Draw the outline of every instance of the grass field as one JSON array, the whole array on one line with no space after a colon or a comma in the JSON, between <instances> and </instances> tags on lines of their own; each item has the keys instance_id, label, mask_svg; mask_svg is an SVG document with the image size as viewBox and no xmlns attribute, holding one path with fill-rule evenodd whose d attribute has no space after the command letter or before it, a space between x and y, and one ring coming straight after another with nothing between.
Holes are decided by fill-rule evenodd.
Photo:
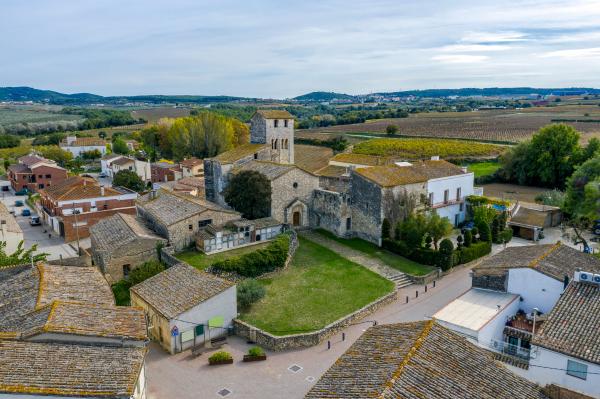
<instances>
[{"instance_id":1,"label":"grass field","mask_svg":"<svg viewBox=\"0 0 600 399\"><path fill-rule=\"evenodd\" d=\"M417 159L426 158L437 155L443 158L478 157L493 157L497 156L507 149L505 146L483 143L477 143L459 140L436 139L418 138L420 139L408 138L377 138L362 142L354 146L353 153L372 155L387 156L395 156L407 159Z\"/></svg>"},{"instance_id":2,"label":"grass field","mask_svg":"<svg viewBox=\"0 0 600 399\"><path fill-rule=\"evenodd\" d=\"M390 292L394 289L393 283L359 265L349 261L326 248L300 237L300 245L290 266L272 279L258 280L266 286L266 296L241 315L242 320L276 335L284 335L317 330L339 319Z\"/></svg>"},{"instance_id":3,"label":"grass field","mask_svg":"<svg viewBox=\"0 0 600 399\"><path fill-rule=\"evenodd\" d=\"M353 249L364 253L372 257L380 260L399 271L413 275L424 275L429 273L435 269L435 268L415 262L380 248L374 244L358 238L346 239L338 237L330 232L320 229L316 232L326 237L349 247Z\"/></svg>"},{"instance_id":4,"label":"grass field","mask_svg":"<svg viewBox=\"0 0 600 399\"><path fill-rule=\"evenodd\" d=\"M487 110L468 112L436 112L412 114L407 118L371 120L361 124L342 125L311 129L297 130L297 137L326 139L336 135L343 135L356 141L369 135L385 135L386 127L391 124L399 127L398 136L414 137L450 138L503 143L516 143L530 138L535 131L544 126L553 123L554 119L600 120L600 108L596 105L563 105L550 107L536 107L520 110ZM582 141L586 142L592 137L600 137L600 122L566 122L582 133Z\"/></svg>"},{"instance_id":5,"label":"grass field","mask_svg":"<svg viewBox=\"0 0 600 399\"><path fill-rule=\"evenodd\" d=\"M210 255L204 254L192 249L176 254L175 257L195 267L200 270L204 270L215 262L252 252L265 247L270 243L268 241L263 243L254 245L231 250Z\"/></svg>"},{"instance_id":6,"label":"grass field","mask_svg":"<svg viewBox=\"0 0 600 399\"><path fill-rule=\"evenodd\" d=\"M478 162L476 163L472 163L468 165L468 171L474 173L476 177L486 176L494 173L500 168L500 164L497 162Z\"/></svg>"}]
</instances>

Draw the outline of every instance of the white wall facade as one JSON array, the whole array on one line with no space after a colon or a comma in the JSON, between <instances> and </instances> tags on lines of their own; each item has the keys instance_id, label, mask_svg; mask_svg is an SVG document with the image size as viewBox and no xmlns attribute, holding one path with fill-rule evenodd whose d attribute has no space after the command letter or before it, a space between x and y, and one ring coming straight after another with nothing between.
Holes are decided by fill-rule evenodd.
<instances>
[{"instance_id":1,"label":"white wall facade","mask_svg":"<svg viewBox=\"0 0 600 399\"><path fill-rule=\"evenodd\" d=\"M516 268L509 270L507 289L509 293L517 294L521 296L522 300L520 308L527 313L531 313L533 308L537 308L543 313L547 313L551 311L560 297L564 290L564 283L530 268Z\"/></svg>"},{"instance_id":2,"label":"white wall facade","mask_svg":"<svg viewBox=\"0 0 600 399\"><path fill-rule=\"evenodd\" d=\"M492 343L492 340L502 342L503 340L503 333L506 322L510 317L516 314L520 307L520 303L519 298L516 298L501 311L492 319L479 330L478 337L478 345L488 349Z\"/></svg>"},{"instance_id":3,"label":"white wall facade","mask_svg":"<svg viewBox=\"0 0 600 399\"><path fill-rule=\"evenodd\" d=\"M600 398L600 365L588 362L537 346L532 346L532 350L537 352L536 356L530 360L530 366L528 370L520 370L519 374L530 380L535 382L542 386L549 384L555 384L590 396L596 398ZM574 376L568 375L566 371L569 360L587 365L587 378L584 380Z\"/></svg>"},{"instance_id":4,"label":"white wall facade","mask_svg":"<svg viewBox=\"0 0 600 399\"><path fill-rule=\"evenodd\" d=\"M473 195L474 189L474 173L468 173L447 177L427 180L427 193L429 199L433 194L432 206L438 215L448 218L451 223L455 224L455 222L460 223L465 220L466 211L466 207L464 203L467 196ZM444 195L446 190L448 190L448 201L444 204ZM460 188L460 193L457 192Z\"/></svg>"},{"instance_id":5,"label":"white wall facade","mask_svg":"<svg viewBox=\"0 0 600 399\"><path fill-rule=\"evenodd\" d=\"M100 151L101 154L104 155L106 154L106 146L61 146L62 149L68 151L72 153L74 157L80 156L82 152L87 152L96 150Z\"/></svg>"},{"instance_id":6,"label":"white wall facade","mask_svg":"<svg viewBox=\"0 0 600 399\"><path fill-rule=\"evenodd\" d=\"M196 325L205 324L204 331L208 341L208 323L209 319L219 316L224 318L224 329L210 329L210 337L212 338L226 334L226 328L232 326L232 320L237 317L237 297L236 286L232 286L219 294L203 302L191 309L177 316L175 320L173 319L169 321L169 327L170 331L176 325L179 331L179 336L175 337L171 337L171 353L177 353L194 346L194 340L181 343L181 334L186 331L193 330ZM203 342L205 337L200 336L195 339L197 345Z\"/></svg>"},{"instance_id":7,"label":"white wall facade","mask_svg":"<svg viewBox=\"0 0 600 399\"><path fill-rule=\"evenodd\" d=\"M6 246L5 251L8 254L14 253L17 248L19 243L24 240L23 233L21 232L17 232L9 231L4 229L0 229L0 241L6 242Z\"/></svg>"}]
</instances>

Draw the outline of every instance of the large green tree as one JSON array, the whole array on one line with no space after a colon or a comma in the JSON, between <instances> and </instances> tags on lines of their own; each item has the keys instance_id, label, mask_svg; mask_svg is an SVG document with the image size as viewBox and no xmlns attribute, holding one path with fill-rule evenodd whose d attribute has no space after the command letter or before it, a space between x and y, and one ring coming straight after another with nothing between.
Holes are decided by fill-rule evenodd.
<instances>
[{"instance_id":1,"label":"large green tree","mask_svg":"<svg viewBox=\"0 0 600 399\"><path fill-rule=\"evenodd\" d=\"M20 241L16 250L16 251L11 254L6 254L6 247L7 243L4 241L0 241L0 268L3 266L10 266L14 265L27 264L31 262L45 261L49 254L45 253L35 253L37 250L37 244L34 244L31 248L26 250L23 245L23 241Z\"/></svg>"},{"instance_id":2,"label":"large green tree","mask_svg":"<svg viewBox=\"0 0 600 399\"><path fill-rule=\"evenodd\" d=\"M242 213L243 217L249 219L255 219L269 216L271 204L271 188L270 181L261 173L254 171L242 171L233 175L229 180L228 185L224 191L224 198L227 203L237 211Z\"/></svg>"},{"instance_id":3,"label":"large green tree","mask_svg":"<svg viewBox=\"0 0 600 399\"><path fill-rule=\"evenodd\" d=\"M141 192L145 189L145 185L141 178L137 174L136 172L128 170L121 170L116 173L114 177L112 182L113 186L118 187L124 187L137 192Z\"/></svg>"},{"instance_id":4,"label":"large green tree","mask_svg":"<svg viewBox=\"0 0 600 399\"><path fill-rule=\"evenodd\" d=\"M426 229L428 234L432 237L434 247L437 251L439 239L440 240L448 235L452 232L452 225L447 218L443 218L436 213L432 212L426 216Z\"/></svg>"},{"instance_id":5,"label":"large green tree","mask_svg":"<svg viewBox=\"0 0 600 399\"><path fill-rule=\"evenodd\" d=\"M600 218L600 154L582 163L567 181L566 194L564 209L572 218L583 218L591 221Z\"/></svg>"}]
</instances>

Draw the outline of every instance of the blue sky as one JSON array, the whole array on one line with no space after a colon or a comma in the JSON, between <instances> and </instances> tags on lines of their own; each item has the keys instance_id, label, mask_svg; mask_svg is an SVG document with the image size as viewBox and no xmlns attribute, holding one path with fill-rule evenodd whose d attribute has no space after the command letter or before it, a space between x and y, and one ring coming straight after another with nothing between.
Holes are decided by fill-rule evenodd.
<instances>
[{"instance_id":1,"label":"blue sky","mask_svg":"<svg viewBox=\"0 0 600 399\"><path fill-rule=\"evenodd\" d=\"M600 86L600 1L463 1L305 0L301 1L229 0L208 1L196 0L143 1L125 0L1 0L0 8L0 86L23 85L65 92L90 92L104 95L177 94L231 95L282 98L291 97L315 90L335 91L356 94L372 92L430 88L534 86L541 87Z\"/></svg>"}]
</instances>

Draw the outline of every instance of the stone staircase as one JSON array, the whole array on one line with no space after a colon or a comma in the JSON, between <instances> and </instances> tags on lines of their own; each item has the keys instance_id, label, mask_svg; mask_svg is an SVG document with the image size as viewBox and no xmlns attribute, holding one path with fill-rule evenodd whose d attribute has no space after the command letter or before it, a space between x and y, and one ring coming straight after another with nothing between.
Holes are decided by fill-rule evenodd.
<instances>
[{"instance_id":1,"label":"stone staircase","mask_svg":"<svg viewBox=\"0 0 600 399\"><path fill-rule=\"evenodd\" d=\"M326 247L351 261L359 264L393 282L396 286L397 290L412 284L412 281L408 275L393 268L376 258L330 239L316 232L308 230L298 232L300 235L310 240Z\"/></svg>"}]
</instances>

